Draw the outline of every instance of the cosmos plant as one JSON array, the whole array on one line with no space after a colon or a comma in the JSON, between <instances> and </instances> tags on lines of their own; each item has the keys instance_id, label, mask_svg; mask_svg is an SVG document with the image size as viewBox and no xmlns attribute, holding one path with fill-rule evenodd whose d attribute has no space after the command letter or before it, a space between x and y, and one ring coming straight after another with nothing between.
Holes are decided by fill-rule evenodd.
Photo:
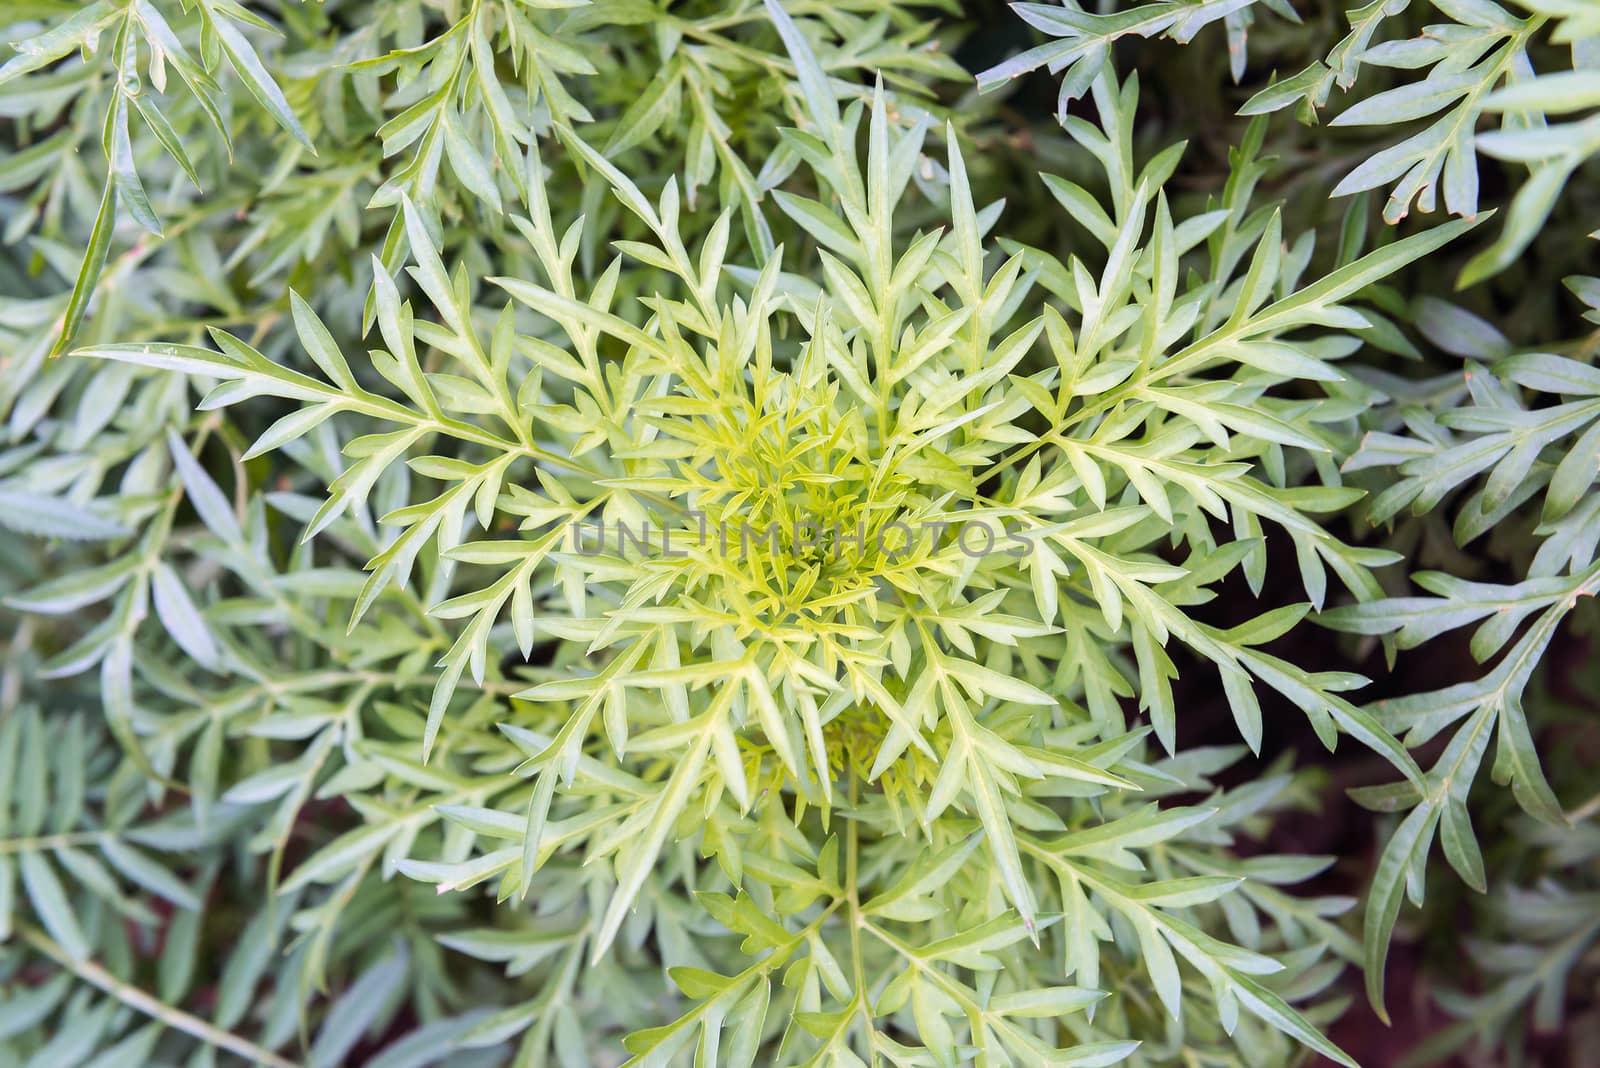
<instances>
[{"instance_id":1,"label":"cosmos plant","mask_svg":"<svg viewBox=\"0 0 1600 1068\"><path fill-rule=\"evenodd\" d=\"M0 1061L34 1066L1035 1065L1288 1065L1537 1055L1539 1032L1600 1028L1582 993L1599 945L1590 679L1572 680L1600 586L1600 279L1589 276L1600 109L1600 17L1588 0L1375 0L1362 6L1233 0L984 5L811 0L21 0L0 13L0 418L0 626ZM1383 1048L1347 1042L1432 998L1431 1023ZM1308 815L1349 829L1326 854L1295 833ZM1393 945L1409 961L1404 998L1384 987Z\"/></svg>"}]
</instances>

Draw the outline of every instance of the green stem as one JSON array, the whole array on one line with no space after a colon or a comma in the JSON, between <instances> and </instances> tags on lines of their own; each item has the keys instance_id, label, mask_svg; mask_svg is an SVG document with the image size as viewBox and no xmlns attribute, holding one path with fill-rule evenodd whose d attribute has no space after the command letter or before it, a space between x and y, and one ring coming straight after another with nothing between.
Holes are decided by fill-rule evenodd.
<instances>
[{"instance_id":1,"label":"green stem","mask_svg":"<svg viewBox=\"0 0 1600 1068\"><path fill-rule=\"evenodd\" d=\"M119 979L91 960L75 960L66 950L40 930L24 923L17 928L21 937L40 952L74 973L81 979L114 997L125 1005L169 1027L181 1031L213 1046L269 1068L301 1068L301 1066L231 1032L223 1030L195 1016L166 1004L143 990Z\"/></svg>"},{"instance_id":2,"label":"green stem","mask_svg":"<svg viewBox=\"0 0 1600 1068\"><path fill-rule=\"evenodd\" d=\"M880 1063L873 1037L875 1032L871 1008L868 1002L868 989L862 949L861 932L868 922L861 910L858 880L859 862L859 819L852 814L847 823L845 887L855 995L854 1011L860 1015L864 1029L864 1040L872 1065ZM856 807L859 780L852 770L849 781L849 799L852 813Z\"/></svg>"}]
</instances>

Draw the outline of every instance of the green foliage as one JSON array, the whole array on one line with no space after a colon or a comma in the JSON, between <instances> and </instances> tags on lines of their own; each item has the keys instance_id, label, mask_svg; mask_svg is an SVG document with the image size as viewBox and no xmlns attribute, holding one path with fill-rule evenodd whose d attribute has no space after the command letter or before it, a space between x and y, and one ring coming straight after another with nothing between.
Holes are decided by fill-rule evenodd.
<instances>
[{"instance_id":1,"label":"green foliage","mask_svg":"<svg viewBox=\"0 0 1600 1068\"><path fill-rule=\"evenodd\" d=\"M1554 1025L1594 943L1591 812L1540 738L1561 723L1547 665L1600 584L1600 374L1593 365L1600 279L1574 274L1558 294L1521 257L1579 258L1567 231L1598 148L1600 24L1577 0L1384 0L1306 21L1282 0L1016 5L1012 57L961 4L720 0L333 0L311 5L202 0L24 0L0 12L0 281L0 580L7 640L0 686L0 1061L31 1065L979 1065L1352 1064L1332 1035L1358 968L1383 1016L1385 960L1437 852L1481 904L1480 987L1438 993L1457 1022L1417 1045L1417 1059ZM1207 94L1235 94L1225 129L1185 128L1161 59L1214 35L1228 44ZM1385 833L1370 873L1307 850L1282 828L1313 810ZM1405 677L1416 647L1468 626L1474 668ZM1371 701L1359 659L1376 642L1411 692ZM1322 131L1295 127L1279 110L1313 121L1337 88L1353 97ZM1440 197L1454 220L1390 230ZM1517 314L1499 314L1492 286L1523 287ZM1459 258L1499 199L1489 245ZM1563 884L1539 882L1541 865L1583 865Z\"/></svg>"}]
</instances>

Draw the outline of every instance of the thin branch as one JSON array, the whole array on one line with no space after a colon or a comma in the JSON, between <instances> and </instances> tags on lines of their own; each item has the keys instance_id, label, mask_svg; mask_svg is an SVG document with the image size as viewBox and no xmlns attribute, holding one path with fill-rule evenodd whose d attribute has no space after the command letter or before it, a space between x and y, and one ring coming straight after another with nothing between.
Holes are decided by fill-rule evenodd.
<instances>
[{"instance_id":1,"label":"thin branch","mask_svg":"<svg viewBox=\"0 0 1600 1068\"><path fill-rule=\"evenodd\" d=\"M91 960L76 960L62 947L43 932L23 923L17 931L27 943L88 983L111 995L129 1007L165 1025L188 1034L213 1046L270 1068L303 1068L300 1064L280 1056L236 1034L221 1029L193 1015L168 1005L141 989L122 981Z\"/></svg>"}]
</instances>

